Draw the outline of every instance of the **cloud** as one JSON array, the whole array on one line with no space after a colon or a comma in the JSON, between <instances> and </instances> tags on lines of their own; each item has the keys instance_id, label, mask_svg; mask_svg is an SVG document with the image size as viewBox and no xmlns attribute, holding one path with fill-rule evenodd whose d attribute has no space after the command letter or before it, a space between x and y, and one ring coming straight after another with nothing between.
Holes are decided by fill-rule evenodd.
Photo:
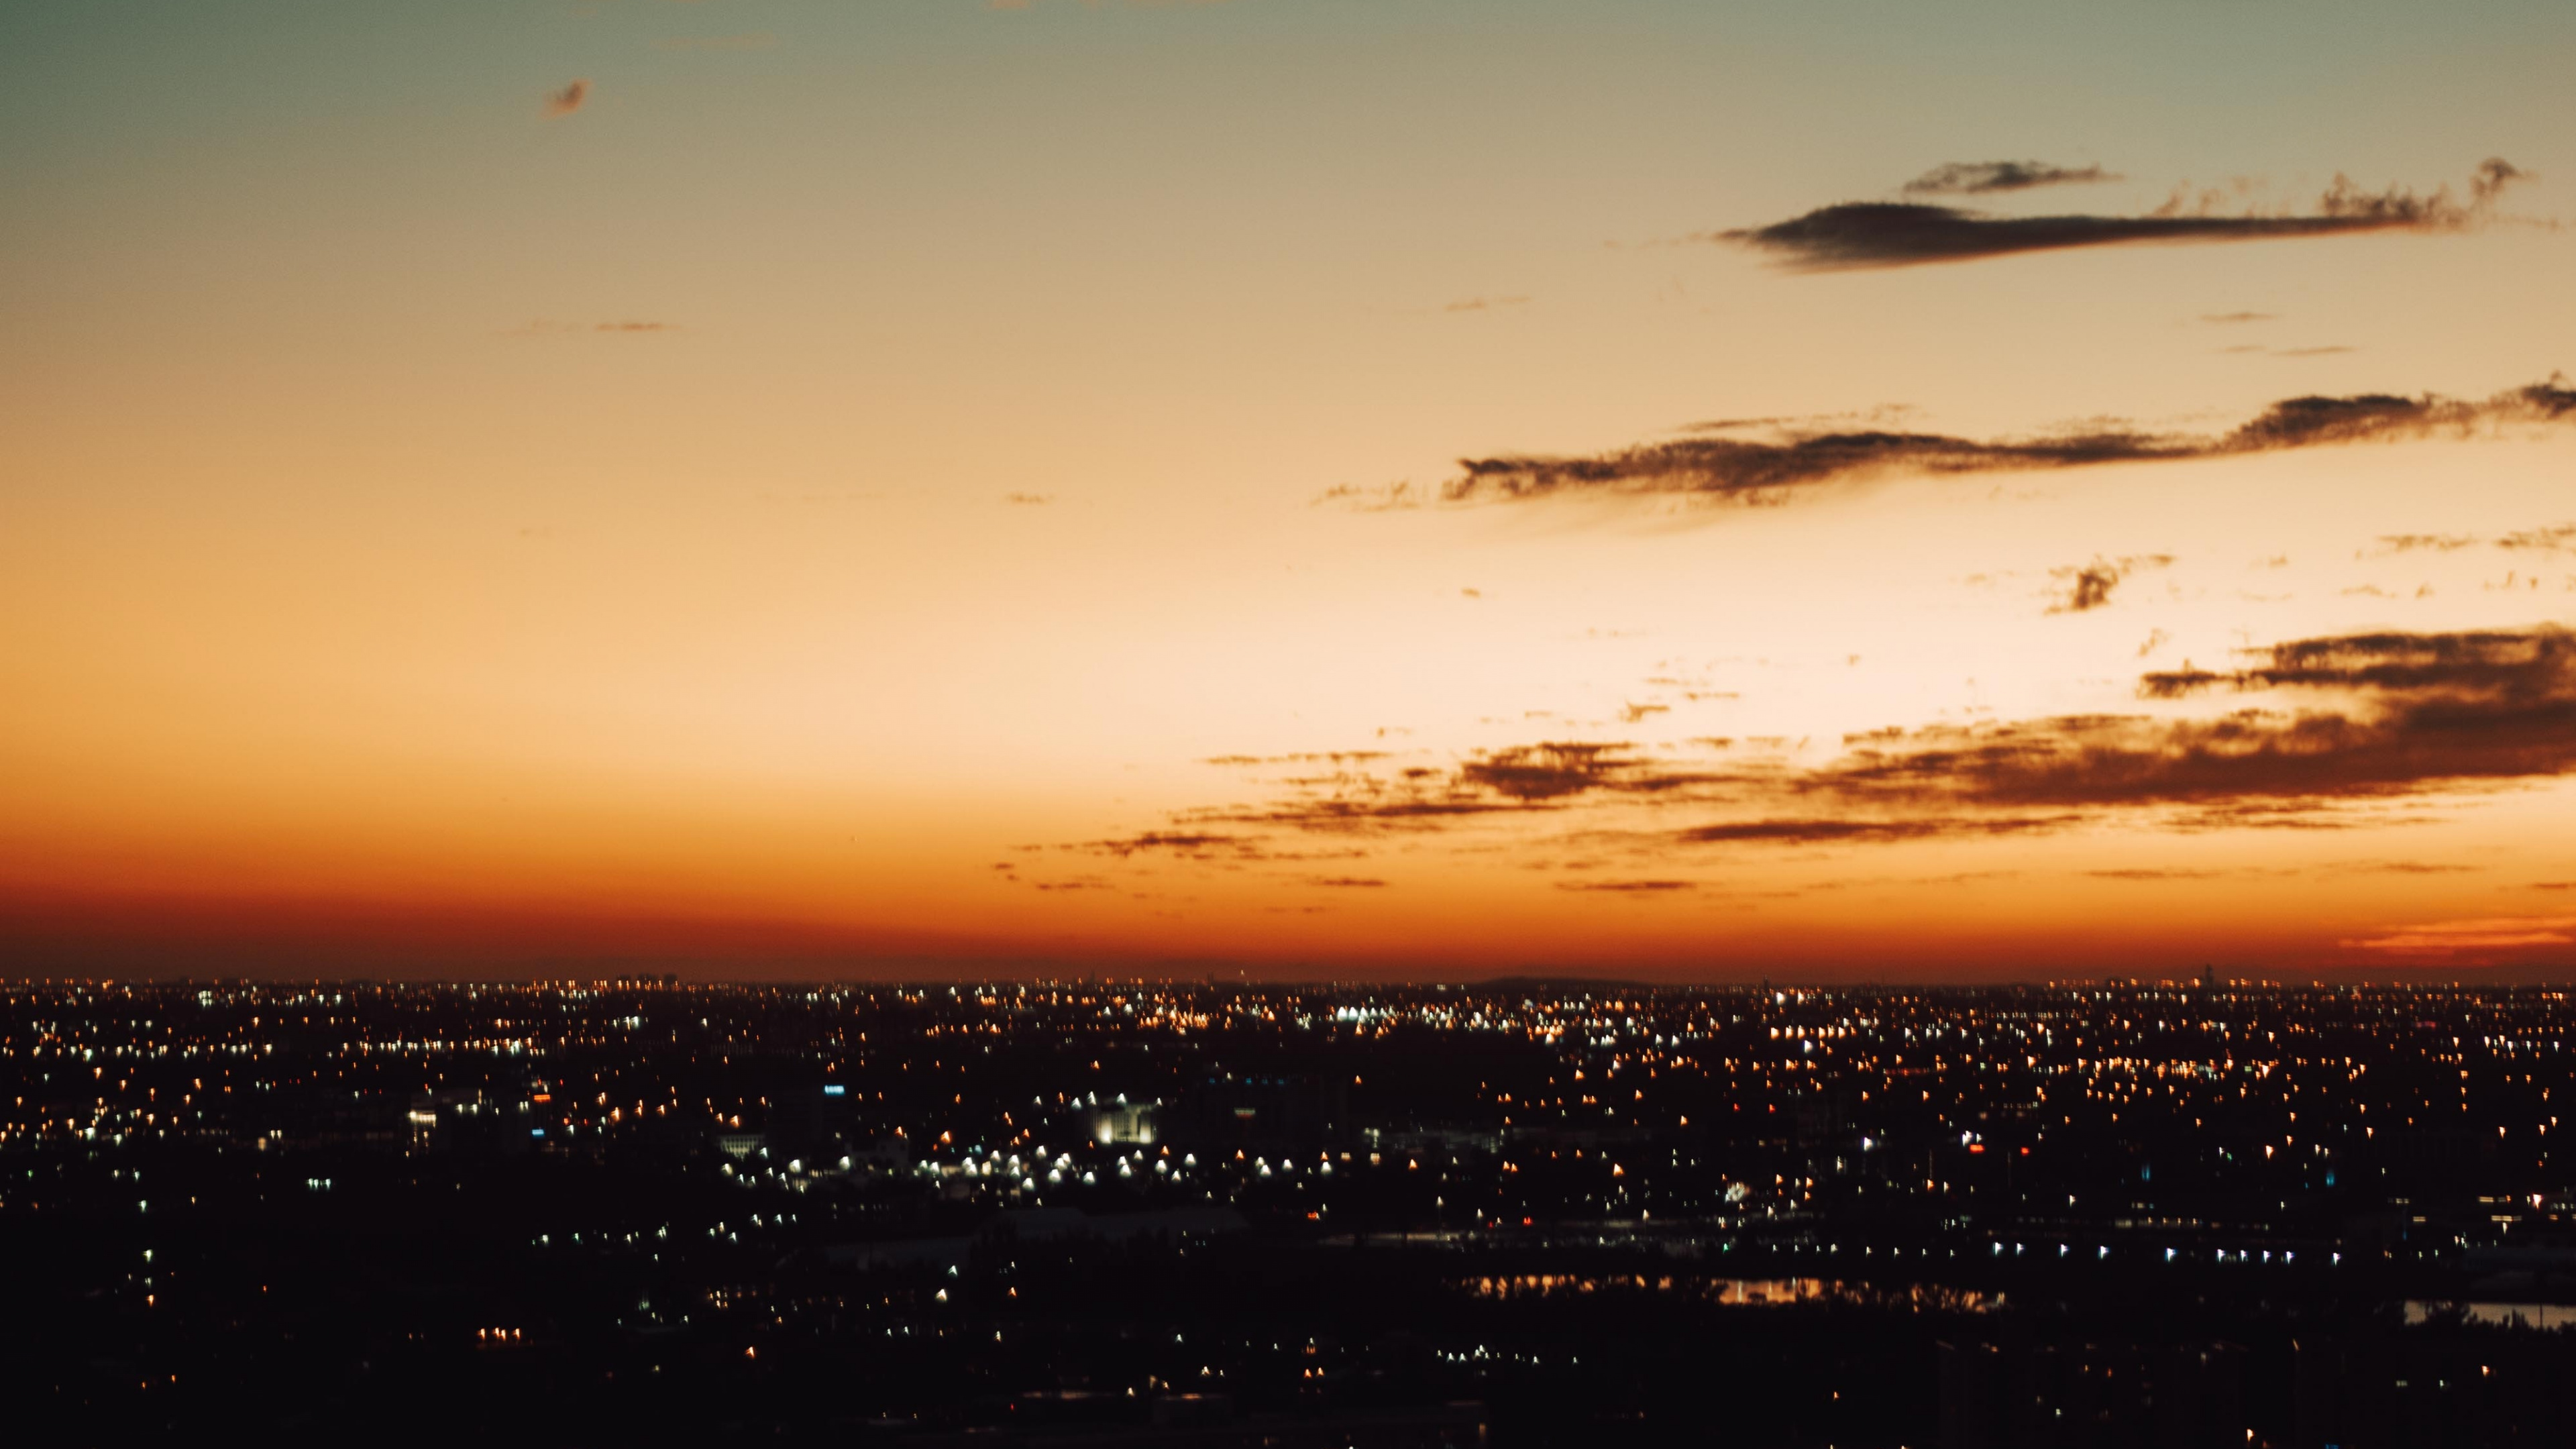
<instances>
[{"instance_id":1,"label":"cloud","mask_svg":"<svg viewBox=\"0 0 2576 1449\"><path fill-rule=\"evenodd\" d=\"M1229 831L1178 829L1145 831L1132 835L1060 845L1059 850L1129 859L1141 855L1164 855L1187 862L1238 867L1251 864L1291 863L1357 859L1366 853L1356 849L1300 850L1279 848L1266 838Z\"/></svg>"},{"instance_id":2,"label":"cloud","mask_svg":"<svg viewBox=\"0 0 2576 1449\"><path fill-rule=\"evenodd\" d=\"M2239 692L2279 688L2345 689L2393 699L2440 694L2511 700L2576 698L2576 637L2554 624L2529 629L2424 634L2385 632L2298 640L2246 652L2260 662L2226 674L2186 669L2142 676L2138 692L2145 698L2172 699L2222 688Z\"/></svg>"},{"instance_id":3,"label":"cloud","mask_svg":"<svg viewBox=\"0 0 2576 1449\"><path fill-rule=\"evenodd\" d=\"M1175 821L1186 828L1284 828L1303 832L1357 834L1434 828L1479 817L1554 811L1586 799L1664 795L1713 783L1720 778L1704 771L1673 769L1622 742L1552 741L1475 752L1449 767L1415 765L1381 769L1364 768L1379 757L1363 751L1336 755L1272 757L1298 762L1315 759L1337 762L1326 773L1291 776L1276 782L1282 793L1265 803L1214 807L1186 812ZM1259 757L1218 757L1218 763L1263 763Z\"/></svg>"},{"instance_id":4,"label":"cloud","mask_svg":"<svg viewBox=\"0 0 2576 1449\"><path fill-rule=\"evenodd\" d=\"M1531 299L1523 294L1491 297L1478 296L1462 299L1446 304L1443 311L1451 313L1479 312L1526 305Z\"/></svg>"},{"instance_id":5,"label":"cloud","mask_svg":"<svg viewBox=\"0 0 2576 1449\"><path fill-rule=\"evenodd\" d=\"M1856 736L1839 760L1776 782L1776 796L1837 809L1684 831L1684 840L1894 840L1928 835L2020 832L2068 823L2063 812L2156 811L2170 828L2337 828L2346 807L2400 797L2576 773L2576 635L2546 625L2532 630L2442 634L2380 633L2294 641L2251 652L2257 662L2225 674L2190 669L2142 676L2140 696L2166 702L2211 693L2292 695L2291 709L2237 708L2213 717L2089 715Z\"/></svg>"},{"instance_id":6,"label":"cloud","mask_svg":"<svg viewBox=\"0 0 2576 1449\"><path fill-rule=\"evenodd\" d=\"M1189 858L1208 859L1226 857L1242 858L1259 855L1257 843L1233 834L1183 831L1146 831L1133 836L1087 842L1070 848L1088 852L1112 855L1123 859L1142 852L1165 851Z\"/></svg>"},{"instance_id":7,"label":"cloud","mask_svg":"<svg viewBox=\"0 0 2576 1449\"><path fill-rule=\"evenodd\" d=\"M2206 324L2221 325L2234 325L2277 320L2276 314L2251 311L2237 311L2228 313L2203 315L2199 320Z\"/></svg>"},{"instance_id":8,"label":"cloud","mask_svg":"<svg viewBox=\"0 0 2576 1449\"><path fill-rule=\"evenodd\" d=\"M678 330L677 325L659 321L630 321L597 322L592 329L597 332L615 334L648 334L669 332Z\"/></svg>"},{"instance_id":9,"label":"cloud","mask_svg":"<svg viewBox=\"0 0 2576 1449\"><path fill-rule=\"evenodd\" d=\"M2068 592L2046 611L2050 614L2085 612L2107 606L2117 585L2133 574L2142 570L2168 567L2173 561L2171 555L2125 556L2115 561L2098 557L2088 565L2052 570L2052 576L2066 582ZM2140 654L2151 652L2151 646Z\"/></svg>"},{"instance_id":10,"label":"cloud","mask_svg":"<svg viewBox=\"0 0 2576 1449\"><path fill-rule=\"evenodd\" d=\"M1053 495L1024 492L1010 492L1002 495L1002 501L1013 506L1043 506L1053 503Z\"/></svg>"},{"instance_id":11,"label":"cloud","mask_svg":"<svg viewBox=\"0 0 2576 1449\"><path fill-rule=\"evenodd\" d=\"M2443 634L2382 633L2294 641L2254 652L2261 662L2225 675L2187 669L2142 677L2141 696L2168 701L2205 693L2287 692L2304 697L2293 710L2239 709L2215 718L2085 716L1981 727L1934 729L1867 743L1807 782L1807 788L1854 801L1926 809L2258 804L2295 813L2319 804L2387 797L2476 783L2553 776L2576 770L2576 635L2548 626L2526 631Z\"/></svg>"},{"instance_id":12,"label":"cloud","mask_svg":"<svg viewBox=\"0 0 2576 1449\"><path fill-rule=\"evenodd\" d=\"M2330 236L2377 231L2460 232L2487 220L2501 191L2528 175L2499 158L2490 158L2475 171L2464 203L2445 186L2425 195L2400 186L2369 193L2339 174L2309 213L2293 215L2213 214L2220 195L2179 190L2162 206L2145 214L2119 216L2080 214L2032 217L2000 217L1944 205L1914 202L1855 202L1830 205L1772 225L1717 232L1710 238L1770 253L1797 270L1843 270L1971 260L2036 251L2151 242L2205 242Z\"/></svg>"},{"instance_id":13,"label":"cloud","mask_svg":"<svg viewBox=\"0 0 2576 1449\"><path fill-rule=\"evenodd\" d=\"M2568 932L2576 927L2576 917L2509 917L2438 922L2400 928L2382 936L2342 940L2344 948L2398 956L2448 957L2467 952L2485 952L2576 944Z\"/></svg>"},{"instance_id":14,"label":"cloud","mask_svg":"<svg viewBox=\"0 0 2576 1449\"><path fill-rule=\"evenodd\" d=\"M1972 163L1950 163L1931 169L1901 188L1908 195L1974 195L2017 191L2057 185L2102 183L2124 179L2094 164L2074 169L2037 161L1993 161Z\"/></svg>"},{"instance_id":15,"label":"cloud","mask_svg":"<svg viewBox=\"0 0 2576 1449\"><path fill-rule=\"evenodd\" d=\"M568 117L583 107L591 93L591 83L586 79L574 79L560 90L548 94L543 103L543 114L549 118Z\"/></svg>"},{"instance_id":16,"label":"cloud","mask_svg":"<svg viewBox=\"0 0 2576 1449\"><path fill-rule=\"evenodd\" d=\"M2496 546L2500 548L2576 552L2576 523L2566 523L2511 533L2495 540Z\"/></svg>"},{"instance_id":17,"label":"cloud","mask_svg":"<svg viewBox=\"0 0 2576 1449\"><path fill-rule=\"evenodd\" d=\"M1730 822L1688 828L1677 832L1673 838L1684 844L1755 843L1792 844L1885 843L1948 836L1994 836L2050 830L2076 823L2075 816L1925 816L1906 818L1862 819L1839 817L1789 817Z\"/></svg>"},{"instance_id":18,"label":"cloud","mask_svg":"<svg viewBox=\"0 0 2576 1449\"><path fill-rule=\"evenodd\" d=\"M2556 377L2479 401L2377 394L2296 397L2276 402L2237 428L2222 434L2162 434L2118 422L2024 439L1979 440L1933 433L1885 431L1786 432L1769 439L1694 437L1580 457L1517 454L1460 459L1460 472L1431 495L1404 485L1372 493L1345 487L1317 501L1345 501L1365 509L1528 500L1561 495L1680 496L1700 501L1763 505L1783 503L1805 490L1903 472L1939 476L2063 470L2121 463L2188 461L2365 442L2389 442L2449 433L2465 436L2505 425L2576 423L2576 388Z\"/></svg>"},{"instance_id":19,"label":"cloud","mask_svg":"<svg viewBox=\"0 0 2576 1449\"><path fill-rule=\"evenodd\" d=\"M1846 846L2027 836L2113 822L2171 831L2347 829L2435 818L2391 806L2452 792L2576 774L2576 634L2551 624L2526 630L2420 634L2387 632L2294 640L2247 652L2243 667L2223 672L2184 668L2140 676L2137 695L2164 710L2217 696L2220 712L2095 714L1878 731L1847 737L1838 757L1806 766L1783 754L1734 756L1714 768L1624 742L1562 740L1478 751L1447 765L1401 764L1364 751L1341 756L1219 757L1219 763L1329 762L1324 772L1282 778L1268 801L1178 811L1167 829L1066 847L1124 858L1149 851L1219 865L1318 859L1280 839L1441 831L1562 816L1595 841L1624 841L1647 853L1679 847ZM2382 862L2352 868L2415 872L2426 867Z\"/></svg>"},{"instance_id":20,"label":"cloud","mask_svg":"<svg viewBox=\"0 0 2576 1449\"><path fill-rule=\"evenodd\" d=\"M2451 552L2477 545L2481 540L2472 535L2419 534L2382 535L2377 541L2384 556L2419 551Z\"/></svg>"},{"instance_id":21,"label":"cloud","mask_svg":"<svg viewBox=\"0 0 2576 1449\"><path fill-rule=\"evenodd\" d=\"M1589 893L1666 894L1698 890L1698 883L1686 880L1660 879L1640 879L1636 880L1565 881L1556 883L1558 890Z\"/></svg>"},{"instance_id":22,"label":"cloud","mask_svg":"<svg viewBox=\"0 0 2576 1449\"><path fill-rule=\"evenodd\" d=\"M1388 884L1384 879L1347 876L1309 877L1305 884L1321 888L1350 889L1371 889L1384 887Z\"/></svg>"}]
</instances>

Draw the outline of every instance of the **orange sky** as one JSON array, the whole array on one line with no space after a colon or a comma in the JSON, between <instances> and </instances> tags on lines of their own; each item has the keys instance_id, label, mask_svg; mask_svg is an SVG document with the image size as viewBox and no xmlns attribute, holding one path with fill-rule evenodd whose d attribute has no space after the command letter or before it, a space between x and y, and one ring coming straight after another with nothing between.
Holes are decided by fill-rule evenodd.
<instances>
[{"instance_id":1,"label":"orange sky","mask_svg":"<svg viewBox=\"0 0 2576 1449\"><path fill-rule=\"evenodd\" d=\"M489 974L634 967L714 976L1098 971L1451 977L1555 969L1684 978L1942 979L2184 973L2560 975L2576 961L2576 391L2576 236L2559 223L2576 166L2576 15L2546 4L2208 7L2151 27L2122 7L1616 4L841 5L642 0L366 17L312 4L216 19L189 5L34 9L1 18L0 474L0 972Z\"/></svg>"}]
</instances>

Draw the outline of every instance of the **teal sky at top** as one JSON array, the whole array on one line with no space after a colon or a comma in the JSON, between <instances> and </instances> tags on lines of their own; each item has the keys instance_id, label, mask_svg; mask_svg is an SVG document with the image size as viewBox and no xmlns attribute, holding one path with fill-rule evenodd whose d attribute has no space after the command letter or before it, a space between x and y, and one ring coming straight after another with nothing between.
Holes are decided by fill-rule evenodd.
<instances>
[{"instance_id":1,"label":"teal sky at top","mask_svg":"<svg viewBox=\"0 0 2576 1449\"><path fill-rule=\"evenodd\" d=\"M122 228L310 225L354 240L391 230L581 225L566 199L647 228L725 206L788 222L803 208L857 194L928 233L1035 225L1070 228L1069 244L1163 218L1233 244L1384 245L1489 226L1564 244L1755 221L1841 197L1881 193L1925 165L2002 156L2100 162L2154 186L2240 174L2433 184L2496 152L2543 171L2569 157L2567 63L2576 50L2576 8L2547 0L2432 5L2388 0L2120 3L1539 4L1516 0L1246 0L1214 5L1036 4L999 11L965 0L607 0L596 5L19 3L0 15L0 235L14 249L118 242ZM579 75L596 86L578 130L537 124L539 96ZM770 48L678 50L660 42L774 35Z\"/></svg>"}]
</instances>

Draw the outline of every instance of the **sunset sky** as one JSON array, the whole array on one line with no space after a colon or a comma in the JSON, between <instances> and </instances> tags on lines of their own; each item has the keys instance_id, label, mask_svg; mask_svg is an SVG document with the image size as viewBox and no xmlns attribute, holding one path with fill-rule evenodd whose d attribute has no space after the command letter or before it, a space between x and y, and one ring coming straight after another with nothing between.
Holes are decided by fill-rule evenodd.
<instances>
[{"instance_id":1,"label":"sunset sky","mask_svg":"<svg viewBox=\"0 0 2576 1449\"><path fill-rule=\"evenodd\" d=\"M2329 979L2576 974L2576 8L2557 0L2179 0L2166 4L1445 0L583 0L386 5L140 0L0 7L0 973L892 976L1082 972L1451 979L1541 970L1663 979L1967 980L2232 972Z\"/></svg>"}]
</instances>

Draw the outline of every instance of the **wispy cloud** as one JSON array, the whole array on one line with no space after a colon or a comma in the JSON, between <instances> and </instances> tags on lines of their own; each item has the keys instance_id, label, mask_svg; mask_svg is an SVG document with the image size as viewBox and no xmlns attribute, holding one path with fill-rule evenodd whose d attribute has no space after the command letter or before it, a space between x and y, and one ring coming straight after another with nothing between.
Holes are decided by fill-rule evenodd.
<instances>
[{"instance_id":1,"label":"wispy cloud","mask_svg":"<svg viewBox=\"0 0 2576 1449\"><path fill-rule=\"evenodd\" d=\"M2378 540L2380 554L2391 555L2422 551L2450 552L2476 546L2484 541L2473 535L2445 535L2414 533L2382 536Z\"/></svg>"},{"instance_id":2,"label":"wispy cloud","mask_svg":"<svg viewBox=\"0 0 2576 1449\"><path fill-rule=\"evenodd\" d=\"M2108 606L2118 584L2137 572L2167 567L2174 561L2169 554L2126 556L2113 560L2098 557L2089 564L2052 570L2052 576L2065 586L2065 593L2051 604L2047 612L2053 614L2086 612Z\"/></svg>"},{"instance_id":3,"label":"wispy cloud","mask_svg":"<svg viewBox=\"0 0 2576 1449\"><path fill-rule=\"evenodd\" d=\"M1798 816L1725 822L1682 829L1673 838L1682 843L1695 845L1739 843L1808 845L1859 843L1886 843L1940 837L2008 835L2058 829L2078 822L2072 815L1922 816L1886 819L1843 817Z\"/></svg>"},{"instance_id":4,"label":"wispy cloud","mask_svg":"<svg viewBox=\"0 0 2576 1449\"><path fill-rule=\"evenodd\" d=\"M2012 192L2050 186L2109 182L2124 179L2098 165L2067 167L2036 161L1992 161L1971 163L1950 163L1934 168L1906 183L1902 190L1908 195L1973 195Z\"/></svg>"},{"instance_id":5,"label":"wispy cloud","mask_svg":"<svg viewBox=\"0 0 2576 1449\"><path fill-rule=\"evenodd\" d=\"M1836 801L1865 821L2030 819L2028 811L2181 808L2167 823L2194 829L2241 824L2331 824L2331 811L2355 803L2576 772L2576 636L2548 625L2530 630L2440 634L2379 633L2293 641L2254 651L2255 663L2224 674L2187 669L2142 676L2138 692L2150 700L2176 700L2210 692L2287 695L2288 708L2240 707L2211 719L2099 714L1860 737L1842 759L1782 782L1789 797Z\"/></svg>"},{"instance_id":6,"label":"wispy cloud","mask_svg":"<svg viewBox=\"0 0 2576 1449\"><path fill-rule=\"evenodd\" d=\"M2566 947L2576 942L2569 932L2576 929L2576 916L2506 917L2435 922L2398 928L2384 935L2343 940L2343 947L2385 955L2448 958L2466 954L2548 947Z\"/></svg>"},{"instance_id":7,"label":"wispy cloud","mask_svg":"<svg viewBox=\"0 0 2576 1449\"><path fill-rule=\"evenodd\" d=\"M2378 231L2463 232L2489 218L2496 197L2527 174L2498 157L2482 162L2470 181L2465 202L2444 185L2425 195L2403 187L2367 192L2340 174L2308 212L2296 214L2218 214L2223 194L2179 189L2163 206L2139 215L1997 216L1950 206L1918 202L1853 202L1827 206L1772 225L1716 232L1709 238L1766 252L1799 270L1859 269L1978 259L2031 252L2118 244L2234 241L2328 236Z\"/></svg>"},{"instance_id":8,"label":"wispy cloud","mask_svg":"<svg viewBox=\"0 0 2576 1449\"><path fill-rule=\"evenodd\" d=\"M562 88L547 95L542 106L543 114L549 118L560 118L569 116L581 109L589 97L592 89L591 82L586 79L574 79Z\"/></svg>"},{"instance_id":9,"label":"wispy cloud","mask_svg":"<svg viewBox=\"0 0 2576 1449\"><path fill-rule=\"evenodd\" d=\"M2576 552L2576 523L2565 523L2519 531L2494 539L2496 547L2511 549Z\"/></svg>"},{"instance_id":10,"label":"wispy cloud","mask_svg":"<svg viewBox=\"0 0 2576 1449\"><path fill-rule=\"evenodd\" d=\"M2429 634L2379 633L2296 640L2251 651L2240 669L2159 671L2139 677L2138 696L2162 707L2213 695L2238 697L2221 713L2128 712L1883 730L1847 738L1838 757L1810 767L1776 755L1708 762L1618 741L1555 741L1475 752L1448 765L1382 763L1366 752L1273 782L1268 800L1177 812L1169 829L1077 847L1120 857L1150 851L1216 864L1311 858L1278 843L1323 835L1368 840L1562 816L1581 828L1672 847L1862 845L2032 835L2118 819L2165 830L2338 829L2392 819L2389 802L2576 774L2576 634L2548 625L2527 630Z\"/></svg>"},{"instance_id":11,"label":"wispy cloud","mask_svg":"<svg viewBox=\"0 0 2576 1449\"><path fill-rule=\"evenodd\" d=\"M2277 402L2232 431L2211 435L2161 433L2122 423L2096 423L2065 432L2024 438L1976 439L1926 432L1786 430L1769 438L1691 437L1588 456L1511 454L1460 459L1460 473L1432 490L1338 488L1317 500L1365 509L1528 500L1554 496L1677 495L1708 502L1776 504L1818 487L1895 474L1949 475L2064 470L2123 463L2188 461L2326 446L2407 440L2443 434L2466 436L2509 425L2576 423L2576 388L2557 377L2480 401L2386 394L2296 397Z\"/></svg>"}]
</instances>

